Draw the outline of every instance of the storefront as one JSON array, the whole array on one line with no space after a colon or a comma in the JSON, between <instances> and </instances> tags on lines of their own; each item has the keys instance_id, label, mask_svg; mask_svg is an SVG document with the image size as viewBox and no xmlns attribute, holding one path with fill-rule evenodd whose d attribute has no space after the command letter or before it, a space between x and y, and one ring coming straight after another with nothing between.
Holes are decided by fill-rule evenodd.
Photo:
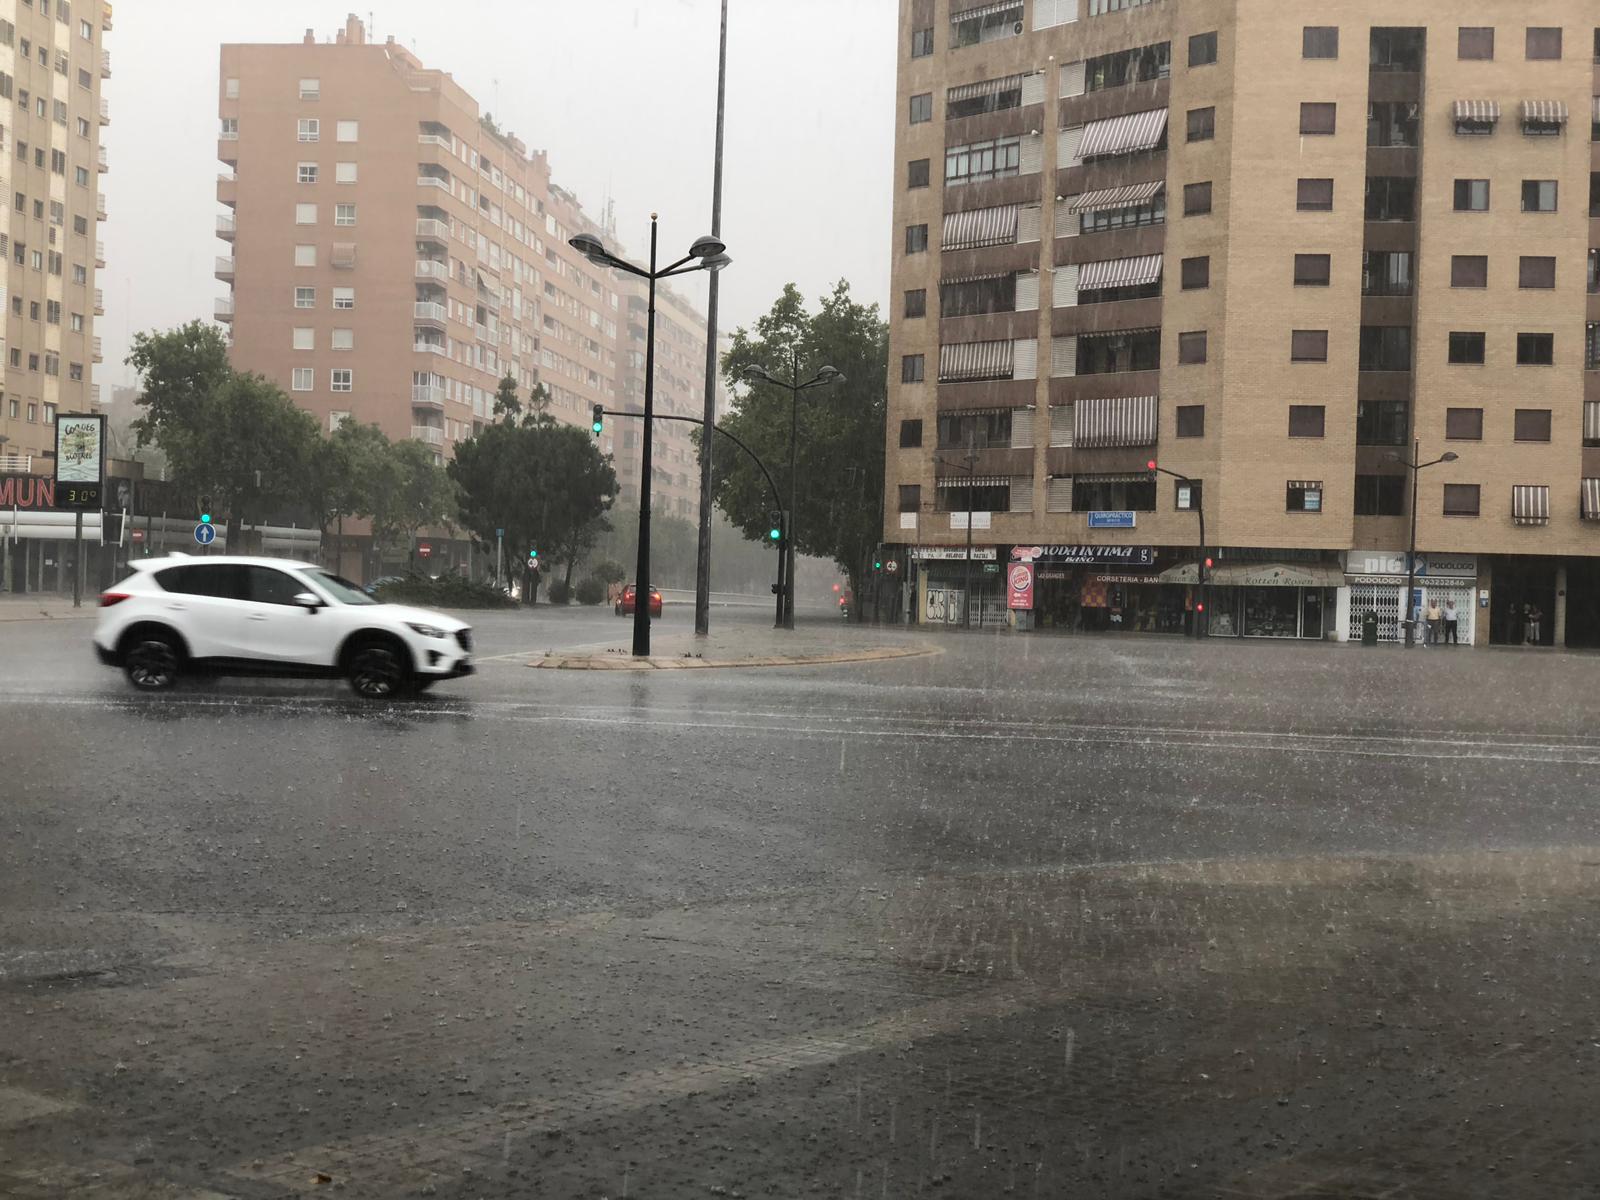
<instances>
[{"instance_id":1,"label":"storefront","mask_svg":"<svg viewBox=\"0 0 1600 1200\"><path fill-rule=\"evenodd\" d=\"M974 546L969 570L966 547L914 547L908 552L914 575L914 622L925 625L962 625L966 616L969 588L973 599L969 625L974 628L989 628L1007 625L1007 601L1004 578L1000 571L999 552L996 547Z\"/></svg>"},{"instance_id":2,"label":"storefront","mask_svg":"<svg viewBox=\"0 0 1600 1200\"><path fill-rule=\"evenodd\" d=\"M1403 642L1402 600L1406 579L1406 556L1404 552L1352 551L1346 555L1346 586L1339 596L1341 640L1360 641L1367 612L1377 614L1379 642ZM1477 558L1471 555L1417 554L1415 566L1414 601L1426 609L1437 602L1442 612L1453 601L1457 617L1457 641L1469 645L1476 641L1478 611Z\"/></svg>"},{"instance_id":3,"label":"storefront","mask_svg":"<svg viewBox=\"0 0 1600 1200\"><path fill-rule=\"evenodd\" d=\"M1034 621L1035 628L1074 631L1103 631L1183 634L1189 630L1194 607L1194 588L1165 574L1156 548L1139 546L1073 546L1016 546L1011 553L1012 561L1035 564Z\"/></svg>"},{"instance_id":4,"label":"storefront","mask_svg":"<svg viewBox=\"0 0 1600 1200\"><path fill-rule=\"evenodd\" d=\"M1337 590L1344 582L1344 573L1336 564L1312 563L1219 563L1208 576L1209 631L1212 636L1320 640L1335 636L1333 617Z\"/></svg>"}]
</instances>

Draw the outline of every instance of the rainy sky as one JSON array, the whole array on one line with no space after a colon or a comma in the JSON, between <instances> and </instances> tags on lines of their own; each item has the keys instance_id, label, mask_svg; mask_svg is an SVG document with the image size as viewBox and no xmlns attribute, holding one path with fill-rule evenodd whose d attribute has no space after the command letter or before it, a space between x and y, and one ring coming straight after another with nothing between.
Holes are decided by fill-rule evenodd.
<instances>
[{"instance_id":1,"label":"rainy sky","mask_svg":"<svg viewBox=\"0 0 1600 1200\"><path fill-rule=\"evenodd\" d=\"M112 169L103 182L110 218L104 229L108 266L99 276L108 311L97 323L107 351L95 379L107 385L134 381L123 361L132 332L211 315L213 299L227 291L213 276L214 258L229 248L214 237L218 56L221 42L299 41L309 26L325 40L356 10L379 42L393 34L429 67L449 71L503 127L550 154L554 177L597 213L613 197L620 231L632 249L646 244L649 212L660 211L664 252L709 230L719 0L368 0L357 8L342 0L141 0L117 6L114 30L105 37L115 71L106 86L113 122L104 134ZM723 328L752 321L789 280L813 297L844 275L864 300L884 302L889 280L896 0L731 0L724 236L736 263L722 278ZM695 278L684 288L702 308L706 285Z\"/></svg>"}]
</instances>

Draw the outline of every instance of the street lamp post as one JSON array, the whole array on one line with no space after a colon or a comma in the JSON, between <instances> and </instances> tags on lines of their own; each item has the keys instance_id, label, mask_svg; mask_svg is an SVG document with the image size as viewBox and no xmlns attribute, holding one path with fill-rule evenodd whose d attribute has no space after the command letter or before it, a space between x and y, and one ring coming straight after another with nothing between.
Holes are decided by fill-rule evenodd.
<instances>
[{"instance_id":1,"label":"street lamp post","mask_svg":"<svg viewBox=\"0 0 1600 1200\"><path fill-rule=\"evenodd\" d=\"M650 650L649 603L650 578L650 534L654 406L653 385L656 282L661 279L698 270L719 271L730 263L724 243L715 235L697 238L686 256L664 268L657 268L658 217L652 212L649 268L641 268L611 253L597 236L579 233L567 243L595 265L622 271L648 280L647 338L644 399L644 423L640 481L640 506L635 587L635 606L632 653L637 657L648 657Z\"/></svg>"},{"instance_id":2,"label":"street lamp post","mask_svg":"<svg viewBox=\"0 0 1600 1200\"><path fill-rule=\"evenodd\" d=\"M1458 455L1453 452L1447 452L1437 459L1424 463L1420 461L1420 441L1414 441L1413 456L1409 460L1395 452L1387 452L1385 458L1407 467L1411 473L1410 531L1407 558L1407 581L1402 601L1404 646L1408 648L1414 645L1415 637L1412 602L1414 588L1417 533L1418 481L1421 470L1435 465L1457 461Z\"/></svg>"},{"instance_id":3,"label":"street lamp post","mask_svg":"<svg viewBox=\"0 0 1600 1200\"><path fill-rule=\"evenodd\" d=\"M1203 488L1200 481L1159 466L1155 460L1149 460L1146 467L1153 472L1166 475L1191 486L1191 497L1195 502L1194 506L1199 522L1199 552L1197 560L1197 597L1192 636L1197 638L1203 636L1203 625L1208 613L1206 606L1206 589L1207 585L1206 570L1207 549L1203 505Z\"/></svg>"},{"instance_id":4,"label":"street lamp post","mask_svg":"<svg viewBox=\"0 0 1600 1200\"><path fill-rule=\"evenodd\" d=\"M970 612L973 598L972 567L973 558L972 531L975 500L975 469L979 459L976 444L976 428L969 431L967 449L960 463L940 458L935 459L939 463L965 470L968 476L965 562L964 567L964 593L962 624L964 629L970 629Z\"/></svg>"},{"instance_id":5,"label":"street lamp post","mask_svg":"<svg viewBox=\"0 0 1600 1200\"><path fill-rule=\"evenodd\" d=\"M766 382L788 390L791 395L791 428L789 446L789 508L783 525L784 541L784 628L794 629L795 589L795 524L798 499L797 448L797 425L798 399L801 392L842 382L845 376L830 364L822 366L812 379L802 382L799 377L798 350L791 350L790 380L777 379L757 364L745 368L744 377L748 382Z\"/></svg>"}]
</instances>

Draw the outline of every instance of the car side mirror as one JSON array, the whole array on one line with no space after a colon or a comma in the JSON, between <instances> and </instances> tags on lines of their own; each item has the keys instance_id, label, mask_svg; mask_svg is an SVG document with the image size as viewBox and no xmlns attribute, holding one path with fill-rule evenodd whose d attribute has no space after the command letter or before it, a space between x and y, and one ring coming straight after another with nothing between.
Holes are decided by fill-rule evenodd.
<instances>
[{"instance_id":1,"label":"car side mirror","mask_svg":"<svg viewBox=\"0 0 1600 1200\"><path fill-rule=\"evenodd\" d=\"M309 592L297 593L292 599L295 604L306 609L313 616L322 605L321 599L313 593Z\"/></svg>"}]
</instances>

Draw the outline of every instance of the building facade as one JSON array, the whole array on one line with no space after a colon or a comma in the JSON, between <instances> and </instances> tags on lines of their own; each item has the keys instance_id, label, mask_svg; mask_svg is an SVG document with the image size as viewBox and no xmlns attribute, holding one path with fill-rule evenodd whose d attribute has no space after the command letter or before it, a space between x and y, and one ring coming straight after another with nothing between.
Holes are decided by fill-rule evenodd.
<instances>
[{"instance_id":1,"label":"building facade","mask_svg":"<svg viewBox=\"0 0 1600 1200\"><path fill-rule=\"evenodd\" d=\"M1398 637L1410 529L1413 447L1428 466L1416 473L1419 599L1455 602L1462 640L1600 645L1600 306L1597 302L1600 17L1582 0L1557 0L1516 16L1485 0L1416 0L1400 9L1367 1L1327 8L1260 0L903 0L901 7L885 540L904 547L917 617L1035 625L1344 640L1376 612L1382 638ZM1195 588L1202 556L1213 560L1205 597Z\"/></svg>"},{"instance_id":2,"label":"building facade","mask_svg":"<svg viewBox=\"0 0 1600 1200\"><path fill-rule=\"evenodd\" d=\"M655 378L653 409L657 416L704 418L704 379L707 330L704 317L676 292L658 283L657 292ZM652 512L697 523L700 493L698 452L692 436L696 426L676 419L656 422L652 469ZM647 323L647 293L642 281L634 279L627 290L621 409L643 412ZM638 422L618 421L616 466L620 486L619 501L628 506L638 505L641 431Z\"/></svg>"}]
</instances>

